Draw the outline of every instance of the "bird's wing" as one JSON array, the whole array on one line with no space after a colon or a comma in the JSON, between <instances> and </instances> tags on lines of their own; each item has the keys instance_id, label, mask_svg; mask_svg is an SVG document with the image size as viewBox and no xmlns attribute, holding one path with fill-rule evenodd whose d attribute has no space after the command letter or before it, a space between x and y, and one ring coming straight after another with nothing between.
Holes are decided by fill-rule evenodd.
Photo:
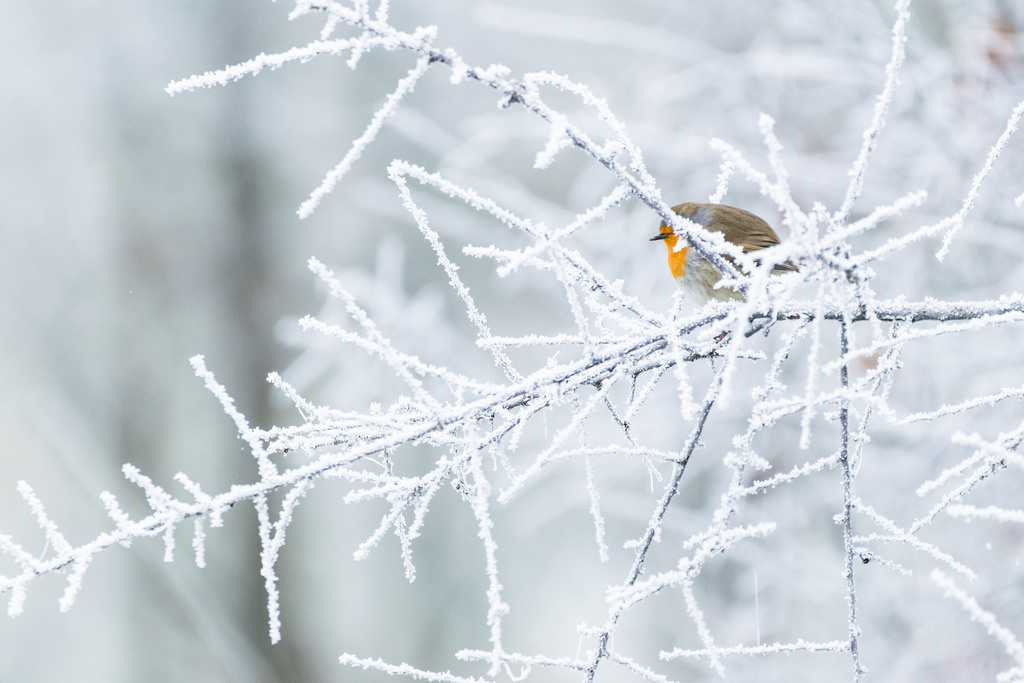
<instances>
[{"instance_id":1,"label":"bird's wing","mask_svg":"<svg viewBox=\"0 0 1024 683\"><path fill-rule=\"evenodd\" d=\"M764 220L752 213L733 207L719 206L718 222L721 227L721 231L728 241L742 244L744 254L780 244L780 239L776 233ZM786 272L797 271L798 267L788 260L773 267L773 272ZM760 259L755 262L760 263Z\"/></svg>"}]
</instances>

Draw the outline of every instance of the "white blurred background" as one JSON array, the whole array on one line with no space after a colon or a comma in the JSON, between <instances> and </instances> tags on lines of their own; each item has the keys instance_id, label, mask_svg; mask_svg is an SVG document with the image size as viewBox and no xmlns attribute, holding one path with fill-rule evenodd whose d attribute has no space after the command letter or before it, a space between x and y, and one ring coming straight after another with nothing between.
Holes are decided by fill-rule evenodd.
<instances>
[{"instance_id":1,"label":"white blurred background","mask_svg":"<svg viewBox=\"0 0 1024 683\"><path fill-rule=\"evenodd\" d=\"M429 358L471 368L482 359L444 356L467 323L384 172L393 157L417 162L551 225L567 222L610 190L613 180L591 160L569 150L545 173L531 170L547 129L523 111L496 109L496 94L472 82L452 88L445 69L429 74L316 214L301 222L294 211L347 149L414 58L404 54L370 54L354 73L337 57L294 64L222 87L169 97L163 89L172 80L308 42L320 32L317 19L286 20L289 4L235 0L0 3L0 273L4 294L0 299L0 531L43 554L44 540L14 485L28 480L71 541L84 543L111 525L97 496L110 489L136 514L145 503L119 472L126 461L165 485L181 470L214 492L255 476L246 448L186 361L200 352L254 425L293 424L299 417L264 381L276 369L312 398L349 410L390 398L392 388L350 350L298 334L295 319L324 308L325 294L304 265L314 255L334 269L387 332ZM338 666L342 651L444 670L456 649L487 646L482 614L481 566L473 519L452 498L435 501L435 523L417 544L420 578L407 585L393 541L360 564L350 554L375 527L381 511L342 505L340 485L326 482L301 507L280 563L284 639L271 647L252 509L232 510L210 535L206 569L196 569L182 532L176 562L165 565L159 539L100 554L71 612L59 615L60 575L35 581L23 616L0 619L0 681L347 681L384 679ZM550 69L587 85L625 122L670 201L702 201L713 191L719 160L707 140L720 137L762 164L767 156L756 124L761 111L774 117L797 201L837 208L884 78L894 12L889 2L618 0L395 0L390 12L397 27L439 26L437 46L455 48L471 65L506 64L514 74ZM1016 1L938 0L913 7L906 67L856 215L918 188L930 195L911 223L892 222L892 235L954 212L1024 89L1023 9ZM982 300L1023 288L1021 211L1011 200L1024 190L1020 138L1000 160L948 265L938 268L932 244L877 272L879 292ZM589 260L649 306L666 309L672 296L660 246L645 242L657 221L634 202L617 210L576 244ZM505 577L511 601L521 592L542 595L552 573L573 574L578 555L550 553L550 538L582 552L594 570L590 516L551 508L556 490L509 534L546 550ZM499 282L486 262L466 261L465 273L498 334L516 332L527 314L535 331L558 329L565 308L527 278ZM864 655L881 680L975 680L973 672L1005 669L985 651L974 660L878 657L887 645L908 652L922 635L912 621L895 620L870 632ZM602 587L622 581L629 554L615 547L613 561L581 580L581 595L552 595L594 625L602 619ZM547 630L542 600L536 613L514 612L510 627L526 649L575 653L575 623ZM426 196L436 228L456 244L499 242L469 209ZM777 679L757 672L757 680L850 680L846 663L800 655ZM1018 604L1010 612L1021 634L1020 532L1009 531L1017 574L990 591ZM779 223L777 210L739 177L726 199ZM989 363L981 357L968 379L990 390L985 378L1005 372L1007 354ZM675 666L672 678L714 679L706 668ZM674 624L652 617L653 633L693 627L678 615ZM958 357L949 355L950 377L933 384L936 398L956 379ZM797 637L817 620L813 614L790 614ZM823 619L841 637L842 608ZM589 116L567 95L566 112ZM754 675L755 661L729 670ZM836 539L830 519L816 522Z\"/></svg>"}]
</instances>

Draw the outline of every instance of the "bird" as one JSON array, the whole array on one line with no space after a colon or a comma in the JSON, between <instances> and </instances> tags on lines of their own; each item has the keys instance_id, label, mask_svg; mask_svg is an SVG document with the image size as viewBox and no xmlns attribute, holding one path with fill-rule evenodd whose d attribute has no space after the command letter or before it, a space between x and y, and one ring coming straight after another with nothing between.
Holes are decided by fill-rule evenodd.
<instances>
[{"instance_id":1,"label":"bird","mask_svg":"<svg viewBox=\"0 0 1024 683\"><path fill-rule=\"evenodd\" d=\"M779 244L780 240L775 231L760 217L743 209L721 204L687 202L671 207L675 213L700 225L709 231L721 233L726 240L742 248L745 254ZM668 251L668 264L672 275L680 287L693 293L704 302L717 301L745 300L743 293L732 287L716 287L723 274L693 248L686 246L676 250L676 246L681 237L675 234L671 226L662 221L658 233L649 241L664 241ZM788 260L773 266L772 274L799 270L795 264ZM732 264L733 259L727 254L721 255Z\"/></svg>"}]
</instances>

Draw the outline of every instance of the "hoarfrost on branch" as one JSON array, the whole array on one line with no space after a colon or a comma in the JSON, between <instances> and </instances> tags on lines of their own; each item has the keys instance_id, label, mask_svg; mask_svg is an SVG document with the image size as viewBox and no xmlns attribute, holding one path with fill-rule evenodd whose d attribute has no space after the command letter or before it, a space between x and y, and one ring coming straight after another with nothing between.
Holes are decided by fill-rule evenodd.
<instances>
[{"instance_id":1,"label":"hoarfrost on branch","mask_svg":"<svg viewBox=\"0 0 1024 683\"><path fill-rule=\"evenodd\" d=\"M933 401L908 382L929 369L921 354L941 342L969 372L995 334L1020 342L1024 299L1018 292L983 300L908 299L876 289L873 269L899 268L908 251L941 234L938 269L954 257L971 208L1024 113L1024 102L1011 112L1003 134L994 136L956 215L922 225L913 213L929 201L923 191L903 187L891 202L865 210L857 206L890 115L905 55L910 1L899 0L882 88L838 210L800 209L775 122L765 115L757 122L769 161L766 169L726 140L710 142L723 161L717 180L706 179L715 201L726 200L730 183L747 182L776 204L791 237L758 263L672 212L627 125L589 87L553 72L514 75L502 65L470 66L455 50L438 47L435 27L403 31L390 24L388 2L352 4L300 0L291 16L318 15L326 19L319 37L307 45L177 81L166 88L172 94L221 85L295 62L342 55L353 70L372 51L388 51L414 59L362 132L298 210L303 218L317 211L431 70L448 70L451 88L490 88L499 109L524 109L547 129L537 140L535 171L543 172L574 149L602 168L607 180L599 200L562 225L550 226L436 170L396 158L386 169L396 198L429 248L474 332L466 351L486 353L491 367L473 375L427 359L389 337L330 267L312 258L308 267L345 311L348 322L307 315L299 327L368 355L403 387L391 404L347 412L311 401L276 372L269 381L298 408L300 424L265 428L251 425L199 355L191 365L234 424L254 459L255 480L218 492L204 491L183 472L166 488L128 464L123 475L144 493L150 514L133 520L109 491L99 494L112 526L83 545L66 539L33 488L23 481L17 487L44 535L48 550L38 557L10 536L0 534L0 547L20 569L0 578L11 616L20 613L33 579L63 569L68 573L60 610L70 609L93 557L111 546L159 535L172 561L175 528L190 520L195 563L205 566L205 546L227 511L243 500L256 505L271 640L283 638L277 564L297 508L324 477L345 481L350 505L378 501L385 509L376 528L352 553L361 560L394 534L408 581L415 580L417 542L438 496L455 496L472 514L484 568L486 648L469 647L450 654L463 675L353 654L341 655L341 664L414 679L444 681L520 680L548 667L573 672L582 680L619 680L616 668L643 680L675 680L664 666L683 660L725 676L739 657L769 668L789 653L841 658L850 680L861 681L873 658L864 633L877 627L862 606L880 581L894 587L927 568L937 593L952 598L1008 656L1007 679L1021 680L1021 638L999 622L998 605L984 605L945 574L952 571L970 584L985 576L985 562L970 553L965 528L1024 524L1020 503L998 499L992 481L1021 482L1021 378L1010 371L1002 385L963 382L961 392ZM505 624L517 608L501 582L508 563L532 561L503 555L502 519L553 470L579 462L576 500L592 524L595 562L615 567L622 580L607 586L602 621L581 624L579 651L524 652ZM588 260L586 245L629 202L645 206L635 248L643 250L649 227L667 221L747 295L742 302L654 310ZM820 522L826 510L838 555L815 558L831 571L813 588L833 593L830 618L785 640L760 642L761 626L738 632L715 592L727 588L705 578L725 561L783 582L784 571L770 568L801 544L798 524ZM495 333L472 277L460 273L461 257L487 263L499 277L543 279L565 302L564 326L559 332L536 330L527 311L513 332ZM441 198L477 212L483 224L506 231L498 247L482 228L479 244L459 244L437 225L423 197ZM678 620L661 628L666 647L637 649L627 615L661 600ZM926 462L911 471L925 474L900 493L886 485L887 468L904 470L908 459ZM907 229L867 245L856 240L896 218ZM769 278L771 265L788 259L800 263L798 275ZM710 502L701 508L688 501L698 480ZM552 105L555 93L580 105L575 114ZM985 415L969 434L962 422ZM870 591L859 584L865 572L873 575ZM621 512L622 499L643 507ZM620 488L644 483L628 498ZM582 110L598 123L577 123ZM401 466L415 452L418 467ZM947 532L929 533L941 519Z\"/></svg>"}]
</instances>

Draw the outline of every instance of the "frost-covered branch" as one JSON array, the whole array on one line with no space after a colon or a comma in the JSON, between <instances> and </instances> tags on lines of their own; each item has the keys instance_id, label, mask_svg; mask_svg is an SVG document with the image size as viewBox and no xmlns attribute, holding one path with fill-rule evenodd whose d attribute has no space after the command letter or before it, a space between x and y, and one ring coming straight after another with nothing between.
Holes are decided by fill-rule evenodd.
<instances>
[{"instance_id":1,"label":"frost-covered branch","mask_svg":"<svg viewBox=\"0 0 1024 683\"><path fill-rule=\"evenodd\" d=\"M722 158L713 198L724 199L736 175L777 204L791 235L764 253L763 263L671 212L628 123L586 85L547 71L515 75L503 65L471 66L453 49L438 47L435 27L400 30L391 22L389 2L299 2L291 16L323 16L321 35L307 45L177 81L166 88L171 94L212 86L314 58L343 56L354 71L369 52L410 54L416 61L395 83L364 129L298 210L304 218L323 205L416 89L435 87L424 75L444 67L453 91L479 86L498 94L499 116L516 107L542 124L529 174L550 172L559 156L576 149L606 184L556 224L473 185L473 177L394 158L379 175L406 216L401 226L422 243L457 315L417 321L401 332L406 300L392 306L390 323L348 286L346 274L311 258L307 266L328 292L324 311L298 321L316 361L371 380L346 380L346 395L362 406L344 411L275 372L268 380L297 409L298 424L254 427L198 355L192 367L232 422L252 457L251 479L212 493L181 472L166 486L129 464L123 474L143 495L150 511L134 519L111 491L99 494L112 526L86 542L71 541L28 483L17 486L49 547L38 557L9 535L0 535L0 548L16 566L0 583L17 615L35 578L64 569L69 574L59 608L70 609L92 560L109 546L160 535L171 561L177 525L190 522L197 566L227 511L247 500L255 505L271 641L282 639L281 603L289 598L277 567L299 507L325 477L343 482L345 503L374 511L374 524L352 550L354 560L368 559L390 535L408 582L417 579L420 545L440 500L449 497L466 513L475 534L459 550L483 568L479 583L463 589L481 603L479 638L448 653L462 673L344 653L343 665L433 682L519 679L552 667L590 681L628 676L659 681L686 678L665 663L727 677L736 658L771 664L784 655L842 658L843 675L860 682L879 659L863 636L878 625L876 607L920 588L906 577L942 565L977 583L987 580L963 526L1022 522L1020 506L998 492L1018 489L1024 428L1015 409L1024 391L1018 371L1024 296L1010 286L992 296L909 286L878 283L918 262L927 241L945 233L944 253L1021 117L1019 106L991 149L958 214L936 221L924 191L904 186L857 214L905 64L910 0L898 0L883 88L851 164L842 204L832 213L821 202L803 210L797 200L801 171L790 166L772 117L757 120L768 163L721 139L710 144ZM694 306L677 297L669 310L614 276L601 250L631 202L649 227L669 220L695 251L722 270L745 299ZM599 604L574 615L579 649L528 637L514 618L525 593L539 613L585 602L583 585L600 575ZM539 549L518 540L566 509L586 520L587 534ZM942 575L932 575L1016 662L1020 640ZM556 568L525 590L505 585L548 561L572 541L594 562L583 575ZM786 620L788 605L805 600L828 620ZM472 231L436 208L438 202L472 216ZM771 264L798 262L799 272L776 278ZM655 621L657 639L638 624ZM649 261L613 254L631 266Z\"/></svg>"}]
</instances>

